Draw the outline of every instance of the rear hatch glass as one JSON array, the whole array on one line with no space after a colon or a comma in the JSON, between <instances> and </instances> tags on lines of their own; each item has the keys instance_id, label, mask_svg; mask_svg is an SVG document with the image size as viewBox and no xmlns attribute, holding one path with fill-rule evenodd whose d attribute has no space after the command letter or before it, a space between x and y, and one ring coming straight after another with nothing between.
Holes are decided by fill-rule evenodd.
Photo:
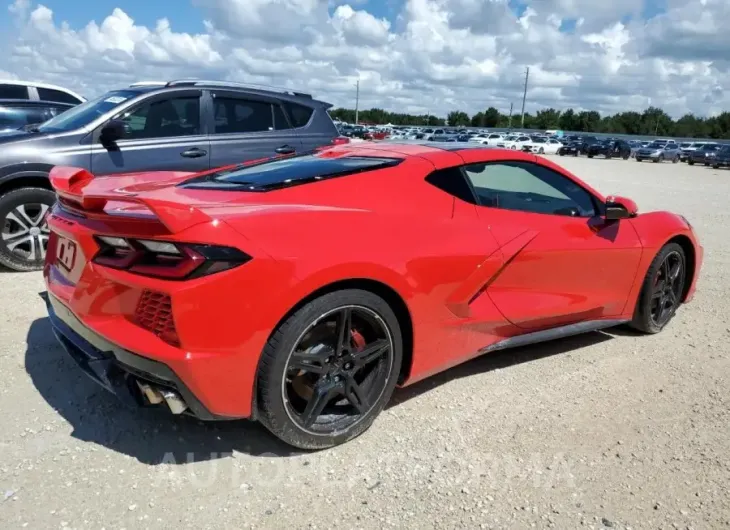
<instances>
[{"instance_id":1,"label":"rear hatch glass","mask_svg":"<svg viewBox=\"0 0 730 530\"><path fill-rule=\"evenodd\" d=\"M179 184L179 187L198 189L228 189L232 190L262 192L342 176L396 166L402 160L391 158L354 156L326 157L311 154L292 157L271 159L251 165L240 166L196 177Z\"/></svg>"}]
</instances>

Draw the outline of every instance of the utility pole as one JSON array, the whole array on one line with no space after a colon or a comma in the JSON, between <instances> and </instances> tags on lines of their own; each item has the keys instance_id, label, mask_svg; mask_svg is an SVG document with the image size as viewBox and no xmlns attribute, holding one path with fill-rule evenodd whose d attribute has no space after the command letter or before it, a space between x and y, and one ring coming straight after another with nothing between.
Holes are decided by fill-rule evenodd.
<instances>
[{"instance_id":1,"label":"utility pole","mask_svg":"<svg viewBox=\"0 0 730 530\"><path fill-rule=\"evenodd\" d=\"M357 125L359 121L359 87L360 81L359 76L356 83L356 97L355 118L355 125Z\"/></svg>"},{"instance_id":2,"label":"utility pole","mask_svg":"<svg viewBox=\"0 0 730 530\"><path fill-rule=\"evenodd\" d=\"M510 105L509 118L508 129L510 129L511 131L512 125L512 120L513 108L513 104L511 101Z\"/></svg>"},{"instance_id":3,"label":"utility pole","mask_svg":"<svg viewBox=\"0 0 730 530\"><path fill-rule=\"evenodd\" d=\"M523 98L522 105L521 128L525 128L524 127L525 106L527 90L529 74L529 67L527 67L526 70L525 74L525 78Z\"/></svg>"}]
</instances>

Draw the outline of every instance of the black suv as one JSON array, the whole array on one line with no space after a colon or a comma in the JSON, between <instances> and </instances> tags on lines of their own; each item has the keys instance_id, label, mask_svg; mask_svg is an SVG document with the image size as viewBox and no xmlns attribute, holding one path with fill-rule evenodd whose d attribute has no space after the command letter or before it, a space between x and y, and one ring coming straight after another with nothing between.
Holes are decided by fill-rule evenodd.
<instances>
[{"instance_id":1,"label":"black suv","mask_svg":"<svg viewBox=\"0 0 730 530\"><path fill-rule=\"evenodd\" d=\"M602 142L592 144L587 147L587 154L588 158L592 158L596 156L602 155L607 158L618 157L622 158L626 161L630 157L632 150L631 146L625 141L621 140L607 140Z\"/></svg>"},{"instance_id":2,"label":"black suv","mask_svg":"<svg viewBox=\"0 0 730 530\"><path fill-rule=\"evenodd\" d=\"M0 264L15 270L36 270L43 266L48 235L45 217L55 200L48 178L51 167L58 165L82 167L97 175L105 175L141 171L173 170L195 172L260 158L310 151L318 147L341 142L337 130L327 112L331 105L301 93L242 84L195 80L183 80L164 83L141 83L111 92L75 107L39 125L0 133Z\"/></svg>"}]
</instances>

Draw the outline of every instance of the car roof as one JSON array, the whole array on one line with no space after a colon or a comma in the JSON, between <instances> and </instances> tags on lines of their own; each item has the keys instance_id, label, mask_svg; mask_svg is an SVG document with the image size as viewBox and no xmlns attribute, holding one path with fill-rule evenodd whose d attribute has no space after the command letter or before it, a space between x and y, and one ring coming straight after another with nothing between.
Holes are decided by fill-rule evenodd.
<instances>
[{"instance_id":1,"label":"car roof","mask_svg":"<svg viewBox=\"0 0 730 530\"><path fill-rule=\"evenodd\" d=\"M57 90L66 93L79 99L86 102L86 98L64 87L56 85L38 82L13 79L0 79L0 84L7 85L13 85L40 88L45 88L51 90Z\"/></svg>"},{"instance_id":2,"label":"car roof","mask_svg":"<svg viewBox=\"0 0 730 530\"><path fill-rule=\"evenodd\" d=\"M420 140L402 140L397 141L369 142L363 143L345 144L326 150L330 152L345 152L351 156L383 156L399 158L419 157L431 160L437 159L445 153L456 153L479 150L487 153L508 152L518 160L533 161L535 155L521 151L513 150L480 144L470 144L466 142L432 142Z\"/></svg>"}]
</instances>

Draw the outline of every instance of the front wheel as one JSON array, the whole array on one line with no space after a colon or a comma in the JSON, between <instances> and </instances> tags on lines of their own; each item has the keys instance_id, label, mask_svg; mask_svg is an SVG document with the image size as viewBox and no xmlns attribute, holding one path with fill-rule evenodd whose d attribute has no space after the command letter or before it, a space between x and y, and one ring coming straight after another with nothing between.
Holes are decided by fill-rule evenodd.
<instances>
[{"instance_id":1,"label":"front wheel","mask_svg":"<svg viewBox=\"0 0 730 530\"><path fill-rule=\"evenodd\" d=\"M332 447L350 440L367 430L388 402L396 385L402 361L402 339L398 320L389 305L380 297L368 291L349 289L326 294L306 304L284 321L274 332L264 348L257 375L259 419L264 426L284 442L298 448L311 450Z\"/></svg>"},{"instance_id":2,"label":"front wheel","mask_svg":"<svg viewBox=\"0 0 730 530\"><path fill-rule=\"evenodd\" d=\"M672 163L676 164L677 163L679 162L679 157L676 157L676 156L672 159Z\"/></svg>"},{"instance_id":3,"label":"front wheel","mask_svg":"<svg viewBox=\"0 0 730 530\"><path fill-rule=\"evenodd\" d=\"M695 164L694 160L690 159L686 162L690 165L694 165Z\"/></svg>"},{"instance_id":4,"label":"front wheel","mask_svg":"<svg viewBox=\"0 0 730 530\"><path fill-rule=\"evenodd\" d=\"M642 162L643 159L637 156L635 159L637 162Z\"/></svg>"},{"instance_id":5,"label":"front wheel","mask_svg":"<svg viewBox=\"0 0 730 530\"><path fill-rule=\"evenodd\" d=\"M541 155L545 153L544 148L540 147L538 151L538 154L542 154Z\"/></svg>"},{"instance_id":6,"label":"front wheel","mask_svg":"<svg viewBox=\"0 0 730 530\"><path fill-rule=\"evenodd\" d=\"M46 218L56 198L52 191L41 188L19 188L0 196L0 264L16 271L29 271L41 269L44 264L49 233Z\"/></svg>"},{"instance_id":7,"label":"front wheel","mask_svg":"<svg viewBox=\"0 0 730 530\"><path fill-rule=\"evenodd\" d=\"M686 270L686 256L681 246L675 243L669 243L662 248L651 263L644 280L635 311L631 326L640 331L651 334L657 333L663 329L673 317L681 303L684 291Z\"/></svg>"}]
</instances>

